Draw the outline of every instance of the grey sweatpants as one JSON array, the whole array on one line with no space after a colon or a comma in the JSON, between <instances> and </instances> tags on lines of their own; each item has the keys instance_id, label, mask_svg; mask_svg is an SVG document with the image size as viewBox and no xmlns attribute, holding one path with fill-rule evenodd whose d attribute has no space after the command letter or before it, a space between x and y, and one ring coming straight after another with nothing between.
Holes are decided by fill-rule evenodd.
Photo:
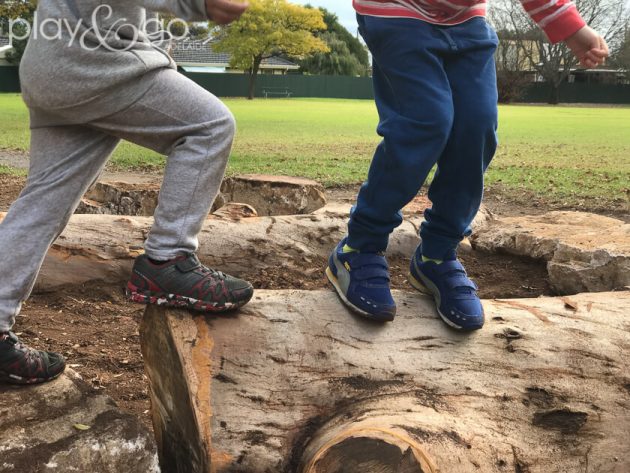
<instances>
[{"instance_id":1,"label":"grey sweatpants","mask_svg":"<svg viewBox=\"0 0 630 473\"><path fill-rule=\"evenodd\" d=\"M235 131L234 119L230 112L217 98L185 77L170 69L162 69L139 79L152 81L152 86L142 98L121 112L82 125L51 125L32 129L29 175L24 189L0 225L0 331L10 330L23 302L30 294L48 248L63 230L83 195L98 177L121 138L169 156L155 214L155 222L145 244L145 251L151 258L165 260L184 252L195 252L198 247L197 236L216 196L225 170ZM59 119L61 123L68 123L68 116ZM112 100L117 98L113 91Z\"/></svg>"}]
</instances>

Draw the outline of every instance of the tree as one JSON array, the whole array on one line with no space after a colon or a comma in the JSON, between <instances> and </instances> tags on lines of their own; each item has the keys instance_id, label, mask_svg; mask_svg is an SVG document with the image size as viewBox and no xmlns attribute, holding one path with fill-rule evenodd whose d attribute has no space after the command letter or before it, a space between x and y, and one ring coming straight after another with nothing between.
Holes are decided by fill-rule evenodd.
<instances>
[{"instance_id":1,"label":"tree","mask_svg":"<svg viewBox=\"0 0 630 473\"><path fill-rule=\"evenodd\" d=\"M623 39L615 50L611 61L614 67L618 68L624 71L626 76L626 79L630 81L630 20L626 27L623 35Z\"/></svg>"},{"instance_id":2,"label":"tree","mask_svg":"<svg viewBox=\"0 0 630 473\"><path fill-rule=\"evenodd\" d=\"M171 36L180 39L203 40L209 37L210 31L208 23L204 22L186 22L170 14L160 14L159 20L161 21L160 27Z\"/></svg>"},{"instance_id":3,"label":"tree","mask_svg":"<svg viewBox=\"0 0 630 473\"><path fill-rule=\"evenodd\" d=\"M366 47L342 25L336 15L323 8L318 8L322 13L327 29L315 34L326 43L330 51L315 53L300 62L302 71L313 74L363 76L367 75L369 68L369 58Z\"/></svg>"},{"instance_id":4,"label":"tree","mask_svg":"<svg viewBox=\"0 0 630 473\"><path fill-rule=\"evenodd\" d=\"M512 31L503 29L497 31L500 42L495 56L497 76L498 95L500 103L510 103L521 98L527 85L531 82L529 62L516 42L515 37Z\"/></svg>"},{"instance_id":5,"label":"tree","mask_svg":"<svg viewBox=\"0 0 630 473\"><path fill-rule=\"evenodd\" d=\"M24 23L15 23L11 26L11 20L22 19L32 25L34 13L37 7L37 0L16 0L12 1L3 1L0 5L0 31L5 31L16 35L22 37L28 32L27 27ZM12 44L13 49L6 53L6 57L7 61L13 64L19 64L25 49L28 40L14 40ZM12 31L8 30L12 27Z\"/></svg>"},{"instance_id":6,"label":"tree","mask_svg":"<svg viewBox=\"0 0 630 473\"><path fill-rule=\"evenodd\" d=\"M0 31L7 31L9 27L9 20L14 20L18 18L23 18L31 12L33 8L37 3L36 1L26 0L15 0L11 1L5 0L0 1Z\"/></svg>"},{"instance_id":7,"label":"tree","mask_svg":"<svg viewBox=\"0 0 630 473\"><path fill-rule=\"evenodd\" d=\"M549 85L549 103L556 105L559 101L559 85L566 80L572 70L577 66L578 62L571 52L563 43L551 44L521 7L518 1L505 0L496 4L492 13L493 22L498 30L509 30L513 36L513 40L530 65ZM627 10L623 2L616 0L576 0L575 4L587 23L601 34L609 44L614 45L619 41L627 15Z\"/></svg>"},{"instance_id":8,"label":"tree","mask_svg":"<svg viewBox=\"0 0 630 473\"><path fill-rule=\"evenodd\" d=\"M289 3L285 0L250 0L250 6L240 19L229 25L219 28L216 35L217 41L214 46L214 51L229 53L231 66L245 69L250 75L248 97L253 100L255 83L262 61L267 58L278 55L283 55L293 58L301 59L312 53L328 51L328 47L321 39L314 36L314 32L324 30L326 26L319 10L307 8Z\"/></svg>"}]
</instances>

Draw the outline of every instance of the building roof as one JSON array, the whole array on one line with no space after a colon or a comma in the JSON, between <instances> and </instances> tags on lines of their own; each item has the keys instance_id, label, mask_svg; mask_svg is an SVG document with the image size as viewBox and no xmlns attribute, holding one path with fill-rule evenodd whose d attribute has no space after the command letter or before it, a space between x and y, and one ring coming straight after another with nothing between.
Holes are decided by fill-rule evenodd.
<instances>
[{"instance_id":1,"label":"building roof","mask_svg":"<svg viewBox=\"0 0 630 473\"><path fill-rule=\"evenodd\" d=\"M9 38L7 37L0 37L0 48L2 48L6 46L9 46L10 42Z\"/></svg>"},{"instance_id":2,"label":"building roof","mask_svg":"<svg viewBox=\"0 0 630 473\"><path fill-rule=\"evenodd\" d=\"M226 53L219 53L214 51L212 47L213 42L194 40L175 41L172 45L171 54L178 65L220 67L229 67L230 55ZM276 69L299 69L298 65L290 61L280 57L271 57L262 61L261 68Z\"/></svg>"}]
</instances>

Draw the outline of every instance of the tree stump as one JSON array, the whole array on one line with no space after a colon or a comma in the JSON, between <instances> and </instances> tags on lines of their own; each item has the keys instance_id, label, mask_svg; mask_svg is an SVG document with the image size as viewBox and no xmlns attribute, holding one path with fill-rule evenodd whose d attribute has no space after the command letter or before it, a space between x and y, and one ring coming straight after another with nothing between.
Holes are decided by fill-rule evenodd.
<instances>
[{"instance_id":1,"label":"tree stump","mask_svg":"<svg viewBox=\"0 0 630 473\"><path fill-rule=\"evenodd\" d=\"M395 292L400 314L392 324L379 325L353 315L328 291L258 291L250 304L236 314L217 317L192 316L188 312L148 307L141 329L143 353L150 382L154 424L164 472L330 473L605 472L630 472L630 292L586 294L564 298L486 301L487 326L481 331L466 335L449 330L437 317L431 300L418 294Z\"/></svg>"},{"instance_id":2,"label":"tree stump","mask_svg":"<svg viewBox=\"0 0 630 473\"><path fill-rule=\"evenodd\" d=\"M215 205L221 205L231 202L238 202L248 204L255 208L257 213L262 216L272 216L308 214L320 209L326 205L325 191L322 185L315 181L299 177L253 174L228 177L222 182L219 196Z\"/></svg>"}]
</instances>

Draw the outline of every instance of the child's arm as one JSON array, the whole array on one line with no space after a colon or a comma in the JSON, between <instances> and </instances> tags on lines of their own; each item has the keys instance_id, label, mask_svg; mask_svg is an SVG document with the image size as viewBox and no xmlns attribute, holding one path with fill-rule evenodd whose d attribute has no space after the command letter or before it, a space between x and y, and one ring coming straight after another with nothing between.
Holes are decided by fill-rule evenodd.
<instances>
[{"instance_id":1,"label":"child's arm","mask_svg":"<svg viewBox=\"0 0 630 473\"><path fill-rule=\"evenodd\" d=\"M226 24L236 20L243 14L248 7L248 4L243 2L235 2L231 0L140 0L137 2L149 10L156 11L167 11L186 21L204 21L209 19L219 24Z\"/></svg>"},{"instance_id":2,"label":"child's arm","mask_svg":"<svg viewBox=\"0 0 630 473\"><path fill-rule=\"evenodd\" d=\"M578 59L582 66L590 68L604 63L605 59L608 55L608 48L604 39L586 24L580 15L574 3L568 0L520 0L526 11L531 17L545 32L552 43L564 41Z\"/></svg>"},{"instance_id":3,"label":"child's arm","mask_svg":"<svg viewBox=\"0 0 630 473\"><path fill-rule=\"evenodd\" d=\"M608 47L605 40L596 32L588 26L587 25L565 40L566 44L573 53L579 60L582 66L588 68L593 68L604 63L609 54Z\"/></svg>"}]
</instances>

